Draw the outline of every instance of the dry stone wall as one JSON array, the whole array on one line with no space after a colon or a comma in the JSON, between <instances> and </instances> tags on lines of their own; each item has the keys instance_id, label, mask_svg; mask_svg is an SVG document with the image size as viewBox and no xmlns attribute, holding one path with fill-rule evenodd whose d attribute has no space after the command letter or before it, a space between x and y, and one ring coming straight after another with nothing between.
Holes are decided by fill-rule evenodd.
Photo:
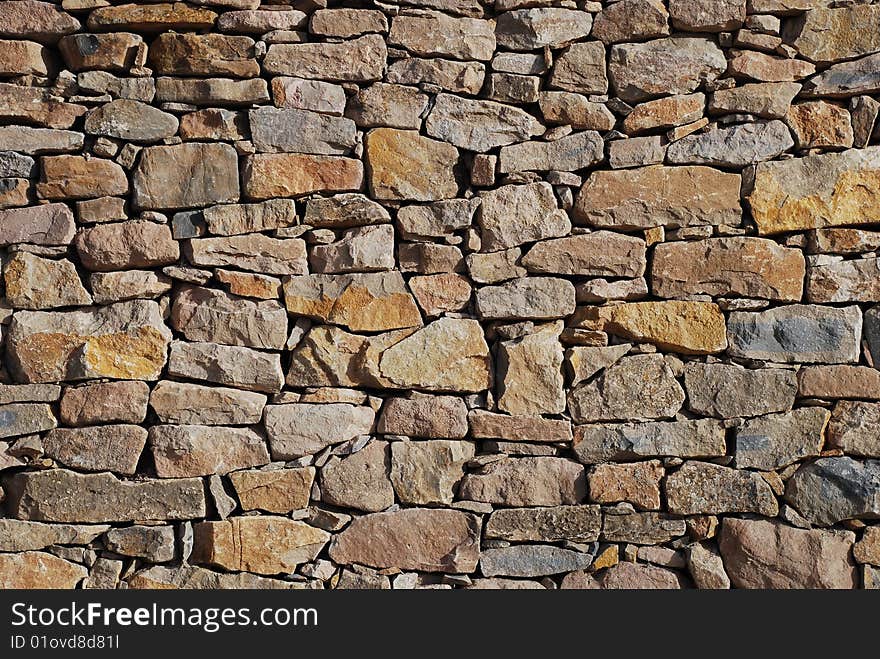
<instances>
[{"instance_id":1,"label":"dry stone wall","mask_svg":"<svg viewBox=\"0 0 880 659\"><path fill-rule=\"evenodd\" d=\"M421 0L263 4L258 0L125 4L106 0L0 1L0 229L4 366L0 388L0 587L169 588L877 588L880 579L880 260L880 101L880 2L816 0Z\"/></svg>"}]
</instances>

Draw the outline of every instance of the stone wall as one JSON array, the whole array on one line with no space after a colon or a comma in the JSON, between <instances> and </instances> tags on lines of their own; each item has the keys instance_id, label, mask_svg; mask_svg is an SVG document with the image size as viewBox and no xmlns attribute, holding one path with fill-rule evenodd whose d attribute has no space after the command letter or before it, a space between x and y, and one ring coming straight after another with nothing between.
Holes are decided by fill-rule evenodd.
<instances>
[{"instance_id":1,"label":"stone wall","mask_svg":"<svg viewBox=\"0 0 880 659\"><path fill-rule=\"evenodd\" d=\"M0 394L0 587L444 588L879 587L880 563L880 359L880 128L880 2L819 0L357 0L328 8L325 0L261 6L260 0L200 0L174 4L15 0L0 2L0 226L4 366Z\"/></svg>"}]
</instances>

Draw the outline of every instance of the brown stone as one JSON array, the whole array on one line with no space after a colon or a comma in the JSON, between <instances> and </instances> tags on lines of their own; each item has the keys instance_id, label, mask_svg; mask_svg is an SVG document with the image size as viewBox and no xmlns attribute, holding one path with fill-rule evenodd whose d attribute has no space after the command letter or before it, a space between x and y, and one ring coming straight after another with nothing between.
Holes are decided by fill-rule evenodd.
<instances>
[{"instance_id":1,"label":"brown stone","mask_svg":"<svg viewBox=\"0 0 880 659\"><path fill-rule=\"evenodd\" d=\"M215 425L249 425L259 423L267 397L261 394L222 387L201 385L164 380L155 386L149 398L149 403L161 422L172 424Z\"/></svg>"},{"instance_id":2,"label":"brown stone","mask_svg":"<svg viewBox=\"0 0 880 659\"><path fill-rule=\"evenodd\" d=\"M214 426L180 425L153 425L149 432L149 442L158 478L182 478L224 473L242 468L260 466L269 463L269 457L264 438L251 429Z\"/></svg>"},{"instance_id":3,"label":"brown stone","mask_svg":"<svg viewBox=\"0 0 880 659\"><path fill-rule=\"evenodd\" d=\"M160 75L187 75L208 76L215 75L241 77L245 78L259 76L260 68L254 56L254 40L248 37L213 34L199 35L166 32L160 35L150 44L148 64Z\"/></svg>"},{"instance_id":4,"label":"brown stone","mask_svg":"<svg viewBox=\"0 0 880 659\"><path fill-rule=\"evenodd\" d=\"M523 256L521 263L531 272L541 273L598 277L638 277L644 274L646 261L644 241L638 238L622 235L608 231L597 231L591 233L538 242Z\"/></svg>"},{"instance_id":5,"label":"brown stone","mask_svg":"<svg viewBox=\"0 0 880 659\"><path fill-rule=\"evenodd\" d=\"M491 463L477 473L469 473L462 481L459 494L460 498L506 506L550 506L582 503L586 493L586 480L583 467L577 463L563 458L547 457L524 457L520 458L509 458Z\"/></svg>"},{"instance_id":6,"label":"brown stone","mask_svg":"<svg viewBox=\"0 0 880 659\"><path fill-rule=\"evenodd\" d=\"M316 43L274 44L270 46L263 62L265 71L272 74L297 76L302 78L359 82L375 81L382 78L386 65L387 51L384 38L379 35L367 35L362 37L340 43Z\"/></svg>"},{"instance_id":7,"label":"brown stone","mask_svg":"<svg viewBox=\"0 0 880 659\"><path fill-rule=\"evenodd\" d=\"M56 129L66 129L71 127L76 119L86 111L86 106L54 100L45 89L29 87L7 83L0 83L0 119L16 122L29 123Z\"/></svg>"},{"instance_id":8,"label":"brown stone","mask_svg":"<svg viewBox=\"0 0 880 659\"><path fill-rule=\"evenodd\" d=\"M122 168L117 164L109 160L70 155L46 156L42 160L42 179L37 185L37 192L40 197L51 200L95 198L105 196L126 195L128 191L128 181Z\"/></svg>"},{"instance_id":9,"label":"brown stone","mask_svg":"<svg viewBox=\"0 0 880 659\"><path fill-rule=\"evenodd\" d=\"M0 36L10 37L16 39L31 39L42 43L55 44L61 36L78 31L81 26L78 20L63 11L55 4L33 0L12 0L3 4L2 20L0 20Z\"/></svg>"},{"instance_id":10,"label":"brown stone","mask_svg":"<svg viewBox=\"0 0 880 659\"><path fill-rule=\"evenodd\" d=\"M755 472L734 469L710 463L690 461L666 478L665 491L669 512L682 515L734 513L753 513L769 517L775 517L779 511L778 503L768 483L762 476Z\"/></svg>"},{"instance_id":11,"label":"brown stone","mask_svg":"<svg viewBox=\"0 0 880 659\"><path fill-rule=\"evenodd\" d=\"M80 428L56 428L45 435L41 441L45 455L68 467L84 471L111 471L127 475L134 475L147 438L147 430L137 425L103 425Z\"/></svg>"},{"instance_id":12,"label":"brown stone","mask_svg":"<svg viewBox=\"0 0 880 659\"><path fill-rule=\"evenodd\" d=\"M701 93L672 96L644 102L636 106L623 122L623 130L631 136L658 129L666 129L694 122L703 117L705 104L705 96Z\"/></svg>"},{"instance_id":13,"label":"brown stone","mask_svg":"<svg viewBox=\"0 0 880 659\"><path fill-rule=\"evenodd\" d=\"M454 273L440 273L432 275L412 277L408 283L418 304L426 315L434 317L439 316L446 312L459 312L465 309L471 300L472 289L467 277Z\"/></svg>"},{"instance_id":14,"label":"brown stone","mask_svg":"<svg viewBox=\"0 0 880 659\"><path fill-rule=\"evenodd\" d=\"M539 442L570 442L572 438L571 425L569 421L527 416L515 416L493 413L484 410L474 409L468 415L472 437L486 439L497 439L509 441Z\"/></svg>"},{"instance_id":15,"label":"brown stone","mask_svg":"<svg viewBox=\"0 0 880 659\"><path fill-rule=\"evenodd\" d=\"M9 304L18 309L30 309L34 310L68 306L89 305L93 299L83 286L75 267L71 261L46 259L26 252L17 252L6 262L4 269L5 296Z\"/></svg>"},{"instance_id":16,"label":"brown stone","mask_svg":"<svg viewBox=\"0 0 880 659\"><path fill-rule=\"evenodd\" d=\"M473 443L467 442L433 439L429 441L407 442L394 442L391 446L391 465L390 477L397 497L402 503L421 505L443 504L448 505L452 503L455 490L465 473L465 463L474 457L475 449Z\"/></svg>"},{"instance_id":17,"label":"brown stone","mask_svg":"<svg viewBox=\"0 0 880 659\"><path fill-rule=\"evenodd\" d=\"M361 450L342 458L334 457L321 468L320 483L322 501L336 506L369 512L379 512L394 504L394 492L389 475L390 467L390 447L388 442L374 440Z\"/></svg>"},{"instance_id":18,"label":"brown stone","mask_svg":"<svg viewBox=\"0 0 880 659\"><path fill-rule=\"evenodd\" d=\"M150 391L147 383L136 381L97 383L65 388L60 405L60 417L64 424L72 426L81 426L102 423L127 423L138 424L144 421L147 410L147 403Z\"/></svg>"},{"instance_id":19,"label":"brown stone","mask_svg":"<svg viewBox=\"0 0 880 659\"><path fill-rule=\"evenodd\" d=\"M792 105L787 114L786 119L788 126L792 129L796 142L796 146L800 149L825 148L852 148L854 141L854 135L849 111L842 107L823 101L810 101Z\"/></svg>"},{"instance_id":20,"label":"brown stone","mask_svg":"<svg viewBox=\"0 0 880 659\"><path fill-rule=\"evenodd\" d=\"M589 486L589 499L598 503L607 504L622 502L628 502L643 510L659 510L661 505L660 494L660 481L664 475L662 464L658 459L650 461L619 465L615 464L598 465L591 470L588 476Z\"/></svg>"},{"instance_id":21,"label":"brown stone","mask_svg":"<svg viewBox=\"0 0 880 659\"><path fill-rule=\"evenodd\" d=\"M747 78L760 82L788 82L801 80L815 73L815 65L802 60L777 57L755 51L734 50L729 52L731 56L728 71L735 76Z\"/></svg>"},{"instance_id":22,"label":"brown stone","mask_svg":"<svg viewBox=\"0 0 880 659\"><path fill-rule=\"evenodd\" d=\"M316 192L356 191L361 188L363 181L363 166L360 161L343 157L300 154L274 153L270 154L257 154L246 158L242 176L242 190L245 196L251 199L269 199L275 197L294 197Z\"/></svg>"},{"instance_id":23,"label":"brown stone","mask_svg":"<svg viewBox=\"0 0 880 659\"><path fill-rule=\"evenodd\" d=\"M242 470L231 473L229 477L241 506L244 511L259 510L271 513L285 514L295 510L301 510L308 506L312 486L315 476L315 467L303 467L303 468L264 470Z\"/></svg>"},{"instance_id":24,"label":"brown stone","mask_svg":"<svg viewBox=\"0 0 880 659\"><path fill-rule=\"evenodd\" d=\"M724 565L733 585L740 588L769 589L794 589L817 588L850 589L856 586L856 571L849 555L855 536L850 532L796 529L777 522L726 518L723 523L719 543Z\"/></svg>"},{"instance_id":25,"label":"brown stone","mask_svg":"<svg viewBox=\"0 0 880 659\"><path fill-rule=\"evenodd\" d=\"M458 159L458 151L454 146L421 136L415 131L405 131L388 128L378 128L369 132L366 137L367 182L372 197L382 200L399 200L432 201L457 196L458 186L452 170Z\"/></svg>"},{"instance_id":26,"label":"brown stone","mask_svg":"<svg viewBox=\"0 0 880 659\"><path fill-rule=\"evenodd\" d=\"M682 583L683 579L674 571L655 566L634 563L622 562L604 571L598 579L601 589L643 590L673 590L683 588Z\"/></svg>"},{"instance_id":27,"label":"brown stone","mask_svg":"<svg viewBox=\"0 0 880 659\"><path fill-rule=\"evenodd\" d=\"M827 439L829 446L841 449L846 453L852 455L879 458L880 454L880 434L876 431L880 424L880 404L857 401L840 401L835 405L827 433Z\"/></svg>"},{"instance_id":28,"label":"brown stone","mask_svg":"<svg viewBox=\"0 0 880 659\"><path fill-rule=\"evenodd\" d=\"M0 246L19 243L28 243L40 245L69 245L76 231L73 215L67 205L60 203L52 203L26 208L0 210Z\"/></svg>"},{"instance_id":29,"label":"brown stone","mask_svg":"<svg viewBox=\"0 0 880 659\"><path fill-rule=\"evenodd\" d=\"M48 76L48 65L51 61L50 51L40 44L30 41L24 41L0 39L0 75L6 76L25 75Z\"/></svg>"},{"instance_id":30,"label":"brown stone","mask_svg":"<svg viewBox=\"0 0 880 659\"><path fill-rule=\"evenodd\" d=\"M801 250L787 249L770 240L744 237L731 237L694 241L668 242L655 247L651 275L652 291L656 296L673 298L702 294L727 297L738 296L785 301L798 301L802 298L805 264Z\"/></svg>"},{"instance_id":31,"label":"brown stone","mask_svg":"<svg viewBox=\"0 0 880 659\"><path fill-rule=\"evenodd\" d=\"M177 261L179 257L178 243L174 241L168 226L147 221L137 220L128 222L102 224L86 229L78 234L75 241L77 252L84 267L90 270L99 272L166 265Z\"/></svg>"},{"instance_id":32,"label":"brown stone","mask_svg":"<svg viewBox=\"0 0 880 659\"><path fill-rule=\"evenodd\" d=\"M458 439L466 436L468 432L468 412L467 407L461 398L450 396L434 396L417 394L409 398L388 398L384 405L376 429L378 433L401 435L413 437Z\"/></svg>"},{"instance_id":33,"label":"brown stone","mask_svg":"<svg viewBox=\"0 0 880 659\"><path fill-rule=\"evenodd\" d=\"M198 266L210 266L233 267L256 272L280 275L296 275L305 274L308 270L308 266L305 243L300 239L286 239L272 238L264 234L255 233L236 236L196 239L183 242L183 253L191 264Z\"/></svg>"},{"instance_id":34,"label":"brown stone","mask_svg":"<svg viewBox=\"0 0 880 659\"><path fill-rule=\"evenodd\" d=\"M798 392L801 397L812 398L847 398L880 399L880 371L870 367L845 365L830 365L826 366L806 366L799 371L799 383Z\"/></svg>"},{"instance_id":35,"label":"brown stone","mask_svg":"<svg viewBox=\"0 0 880 659\"><path fill-rule=\"evenodd\" d=\"M335 536L330 548L330 557L338 564L358 563L378 568L395 568L434 572L468 573L476 569L479 556L480 519L470 514L452 510L413 508L398 511L368 515L356 519L343 531Z\"/></svg>"},{"instance_id":36,"label":"brown stone","mask_svg":"<svg viewBox=\"0 0 880 659\"><path fill-rule=\"evenodd\" d=\"M28 589L73 589L89 574L86 567L43 552L29 551L16 554L0 554L0 588L7 590ZM43 3L29 2L26 4L45 4Z\"/></svg>"},{"instance_id":37,"label":"brown stone","mask_svg":"<svg viewBox=\"0 0 880 659\"><path fill-rule=\"evenodd\" d=\"M143 46L143 38L135 33L115 32L109 34L93 33L75 34L64 37L59 41L58 46L66 65L71 71L104 70L123 73L133 66L139 49Z\"/></svg>"},{"instance_id":38,"label":"brown stone","mask_svg":"<svg viewBox=\"0 0 880 659\"><path fill-rule=\"evenodd\" d=\"M140 5L136 4L128 4L97 8L89 14L88 23L89 29L102 30L129 30L137 32L162 32L169 29L180 30L199 30L212 29L218 15L212 11L190 6L182 2Z\"/></svg>"},{"instance_id":39,"label":"brown stone","mask_svg":"<svg viewBox=\"0 0 880 659\"><path fill-rule=\"evenodd\" d=\"M235 571L246 571L267 575L292 573L299 565L314 559L331 537L328 533L303 522L275 516L250 516L246 517L235 517L225 521L201 522L193 525L194 541L192 561Z\"/></svg>"}]
</instances>

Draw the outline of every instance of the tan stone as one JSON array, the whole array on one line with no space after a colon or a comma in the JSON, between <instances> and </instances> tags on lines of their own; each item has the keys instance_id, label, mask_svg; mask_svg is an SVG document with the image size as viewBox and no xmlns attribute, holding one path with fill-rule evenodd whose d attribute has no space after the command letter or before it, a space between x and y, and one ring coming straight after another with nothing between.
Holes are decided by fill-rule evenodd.
<instances>
[{"instance_id":1,"label":"tan stone","mask_svg":"<svg viewBox=\"0 0 880 659\"><path fill-rule=\"evenodd\" d=\"M703 117L705 104L705 95L701 93L672 96L645 102L636 106L623 122L623 130L631 136L658 129L666 129L690 123L698 120Z\"/></svg>"},{"instance_id":2,"label":"tan stone","mask_svg":"<svg viewBox=\"0 0 880 659\"><path fill-rule=\"evenodd\" d=\"M234 389L163 380L155 386L149 398L149 403L161 422L173 424L217 425L247 425L259 423L267 397L258 393L241 391Z\"/></svg>"},{"instance_id":3,"label":"tan stone","mask_svg":"<svg viewBox=\"0 0 880 659\"><path fill-rule=\"evenodd\" d=\"M594 424L575 426L573 449L578 459L585 464L590 464L650 457L719 457L726 454L725 428L722 422L710 419L664 422L608 424ZM640 409L637 414L642 415Z\"/></svg>"},{"instance_id":4,"label":"tan stone","mask_svg":"<svg viewBox=\"0 0 880 659\"><path fill-rule=\"evenodd\" d=\"M379 35L369 35L339 43L272 44L269 48L263 63L265 71L272 74L297 76L302 78L362 82L381 79L385 70L387 51L384 38Z\"/></svg>"},{"instance_id":5,"label":"tan stone","mask_svg":"<svg viewBox=\"0 0 880 659\"><path fill-rule=\"evenodd\" d=\"M775 82L746 84L728 89L721 89L714 92L711 97L708 108L710 112L725 113L746 113L769 119L780 119L786 116L794 98L801 91L801 85L794 82Z\"/></svg>"},{"instance_id":6,"label":"tan stone","mask_svg":"<svg viewBox=\"0 0 880 659\"><path fill-rule=\"evenodd\" d=\"M588 473L589 491L589 500L604 504L627 502L642 510L659 510L661 506L660 491L660 482L665 474L662 464L658 459L645 462L639 462L628 464L605 464L596 466Z\"/></svg>"},{"instance_id":7,"label":"tan stone","mask_svg":"<svg viewBox=\"0 0 880 659\"><path fill-rule=\"evenodd\" d=\"M486 439L497 439L509 441L540 442L570 442L572 438L571 423L565 420L547 419L536 417L527 417L493 413L484 410L474 409L468 415L472 437Z\"/></svg>"},{"instance_id":8,"label":"tan stone","mask_svg":"<svg viewBox=\"0 0 880 659\"><path fill-rule=\"evenodd\" d=\"M492 22L470 18L454 18L440 12L426 11L416 15L403 14L394 17L388 37L388 44L402 47L419 56L437 56L468 60L490 60L496 47L495 26Z\"/></svg>"},{"instance_id":9,"label":"tan stone","mask_svg":"<svg viewBox=\"0 0 880 659\"><path fill-rule=\"evenodd\" d=\"M853 547L853 557L859 563L865 564L880 565L880 526L868 526L865 529L861 539Z\"/></svg>"},{"instance_id":10,"label":"tan stone","mask_svg":"<svg viewBox=\"0 0 880 659\"><path fill-rule=\"evenodd\" d=\"M402 503L421 505L443 504L448 505L452 503L455 489L465 472L465 463L474 457L475 448L473 443L467 442L432 439L428 441L394 442L391 446L391 466L390 477L397 497Z\"/></svg>"},{"instance_id":11,"label":"tan stone","mask_svg":"<svg viewBox=\"0 0 880 659\"><path fill-rule=\"evenodd\" d=\"M274 199L262 203L254 204L232 204L207 207L203 212L204 220L211 234L228 236L284 228L295 225L298 220L296 213L295 203L291 200L281 199Z\"/></svg>"},{"instance_id":12,"label":"tan stone","mask_svg":"<svg viewBox=\"0 0 880 659\"><path fill-rule=\"evenodd\" d=\"M92 298L83 286L73 263L65 259L59 260L46 259L26 252L17 252L6 263L3 270L5 287L5 296L9 304L18 309L29 309L33 310L67 306L79 306L91 304Z\"/></svg>"},{"instance_id":13,"label":"tan stone","mask_svg":"<svg viewBox=\"0 0 880 659\"><path fill-rule=\"evenodd\" d=\"M412 508L392 512L372 514L357 518L343 531L335 536L330 548L330 557L334 562L344 564L357 563L378 568L395 568L434 572L468 573L476 570L479 554L480 521L476 516L453 510Z\"/></svg>"},{"instance_id":14,"label":"tan stone","mask_svg":"<svg viewBox=\"0 0 880 659\"><path fill-rule=\"evenodd\" d=\"M216 280L227 285L230 293L235 295L260 299L279 299L282 294L282 284L279 278L253 273L243 273L235 271L218 269L214 272Z\"/></svg>"},{"instance_id":15,"label":"tan stone","mask_svg":"<svg viewBox=\"0 0 880 659\"><path fill-rule=\"evenodd\" d=\"M499 342L496 356L497 390L498 395L497 404L499 410L515 415L536 416L544 414L561 414L565 409L566 405L562 372L563 351L559 339L563 326L562 321L536 326L535 331L513 340Z\"/></svg>"},{"instance_id":16,"label":"tan stone","mask_svg":"<svg viewBox=\"0 0 880 659\"><path fill-rule=\"evenodd\" d=\"M725 317L716 304L704 302L666 301L662 302L641 302L590 308L590 317L596 318L600 329L633 341L648 341L665 350L687 354L709 354L721 352L727 348Z\"/></svg>"},{"instance_id":17,"label":"tan stone","mask_svg":"<svg viewBox=\"0 0 880 659\"><path fill-rule=\"evenodd\" d=\"M875 209L879 203L876 182L880 177L880 147L869 147L864 149L812 156L784 161L760 163L756 168L753 189L746 195L759 231L763 235L830 226L866 224L876 222Z\"/></svg>"},{"instance_id":18,"label":"tan stone","mask_svg":"<svg viewBox=\"0 0 880 659\"><path fill-rule=\"evenodd\" d=\"M378 512L387 508L394 504L394 492L389 475L390 467L390 447L388 442L375 440L362 449L348 456L331 458L321 469L320 484L322 501L335 506L370 512Z\"/></svg>"},{"instance_id":19,"label":"tan stone","mask_svg":"<svg viewBox=\"0 0 880 659\"><path fill-rule=\"evenodd\" d=\"M797 147L801 149L824 148L852 148L854 140L853 128L849 111L842 107L823 101L811 101L792 105L787 114L786 119L788 125L793 131Z\"/></svg>"},{"instance_id":20,"label":"tan stone","mask_svg":"<svg viewBox=\"0 0 880 659\"><path fill-rule=\"evenodd\" d=\"M351 440L361 435L367 435L372 431L375 415L371 407L337 403L314 404L308 403L290 403L267 406L265 410L264 423L273 458L277 460L288 460L316 453L328 446Z\"/></svg>"},{"instance_id":21,"label":"tan stone","mask_svg":"<svg viewBox=\"0 0 880 659\"><path fill-rule=\"evenodd\" d=\"M51 524L11 519L0 519L0 551L7 552L23 552L40 550L53 545L87 545L111 528L107 525L85 525Z\"/></svg>"},{"instance_id":22,"label":"tan stone","mask_svg":"<svg viewBox=\"0 0 880 659\"><path fill-rule=\"evenodd\" d=\"M811 63L801 60L782 57L776 57L756 51L733 50L729 52L730 57L728 72L736 76L748 78L760 82L788 82L801 80L815 73L816 67Z\"/></svg>"},{"instance_id":23,"label":"tan stone","mask_svg":"<svg viewBox=\"0 0 880 659\"><path fill-rule=\"evenodd\" d=\"M827 433L827 440L830 447L838 448L851 455L873 457L880 457L880 435L875 431L880 425L880 404L857 401L844 401L839 402L835 405Z\"/></svg>"},{"instance_id":24,"label":"tan stone","mask_svg":"<svg viewBox=\"0 0 880 659\"><path fill-rule=\"evenodd\" d=\"M92 271L108 271L159 266L176 262L179 257L178 243L173 239L168 226L147 221L137 220L128 222L100 224L84 230L77 235L75 243L80 260L84 267Z\"/></svg>"},{"instance_id":25,"label":"tan stone","mask_svg":"<svg viewBox=\"0 0 880 659\"><path fill-rule=\"evenodd\" d=\"M116 382L92 383L81 386L65 388L60 404L60 417L64 424L74 426L90 425L100 423L142 423L146 417L149 387L146 383L138 381L120 381Z\"/></svg>"},{"instance_id":26,"label":"tan stone","mask_svg":"<svg viewBox=\"0 0 880 659\"><path fill-rule=\"evenodd\" d=\"M284 380L279 353L270 354L239 346L225 346L214 343L193 343L177 341L172 343L168 363L168 375L206 381L252 391L277 392L281 390Z\"/></svg>"},{"instance_id":27,"label":"tan stone","mask_svg":"<svg viewBox=\"0 0 880 659\"><path fill-rule=\"evenodd\" d=\"M87 107L54 99L44 88L30 87L7 83L0 83L0 119L15 122L29 123L56 129L65 129L70 128L78 117L85 113Z\"/></svg>"},{"instance_id":28,"label":"tan stone","mask_svg":"<svg viewBox=\"0 0 880 659\"><path fill-rule=\"evenodd\" d=\"M330 538L329 533L302 522L274 516L249 516L214 522L201 522L194 525L193 562L207 564L229 570L254 572L267 575L291 573L301 564L314 559Z\"/></svg>"},{"instance_id":29,"label":"tan stone","mask_svg":"<svg viewBox=\"0 0 880 659\"><path fill-rule=\"evenodd\" d=\"M51 60L49 50L37 43L30 41L21 41L0 39L0 76L27 75L48 76L48 64Z\"/></svg>"},{"instance_id":30,"label":"tan stone","mask_svg":"<svg viewBox=\"0 0 880 659\"><path fill-rule=\"evenodd\" d=\"M740 204L740 176L701 166L668 167L658 165L623 171L595 171L587 180L578 195L572 216L577 223L621 229L644 229L658 226L681 227L725 224L736 226L741 223L742 211Z\"/></svg>"},{"instance_id":31,"label":"tan stone","mask_svg":"<svg viewBox=\"0 0 880 659\"><path fill-rule=\"evenodd\" d=\"M378 433L401 435L434 439L441 438L464 438L468 432L468 411L463 399L452 396L439 396L415 394L410 398L390 398L386 400L376 429Z\"/></svg>"},{"instance_id":32,"label":"tan stone","mask_svg":"<svg viewBox=\"0 0 880 659\"><path fill-rule=\"evenodd\" d=\"M240 107L263 103L269 100L268 83L260 78L241 79L223 78L183 78L159 77L156 81L156 100L162 102L212 106L225 105Z\"/></svg>"},{"instance_id":33,"label":"tan stone","mask_svg":"<svg viewBox=\"0 0 880 659\"><path fill-rule=\"evenodd\" d=\"M210 108L195 111L182 115L180 119L179 134L183 140L244 140L247 135L247 113L221 108Z\"/></svg>"},{"instance_id":34,"label":"tan stone","mask_svg":"<svg viewBox=\"0 0 880 659\"><path fill-rule=\"evenodd\" d=\"M491 463L477 472L466 475L460 485L459 498L467 500L480 501L505 506L551 506L582 503L586 493L586 480L583 467L577 463L563 458L549 457L525 457L521 458L508 458Z\"/></svg>"},{"instance_id":35,"label":"tan stone","mask_svg":"<svg viewBox=\"0 0 880 659\"><path fill-rule=\"evenodd\" d=\"M115 72L124 72L133 66L138 50L145 43L140 35L123 32L114 32L109 34L95 33L83 33L66 36L59 41L58 47L68 68L72 71L103 70Z\"/></svg>"},{"instance_id":36,"label":"tan stone","mask_svg":"<svg viewBox=\"0 0 880 659\"><path fill-rule=\"evenodd\" d=\"M340 324L355 332L378 331L420 326L422 321L414 300L407 290L403 279L397 271L388 273L335 275L317 274L291 277L285 280L284 287L285 304L288 312L294 315L311 317L327 323Z\"/></svg>"},{"instance_id":37,"label":"tan stone","mask_svg":"<svg viewBox=\"0 0 880 659\"><path fill-rule=\"evenodd\" d=\"M367 181L372 197L382 200L401 200L430 201L455 197L459 191L452 170L458 160L458 151L454 146L419 135L417 131L406 131L387 128L376 128L366 135L366 151Z\"/></svg>"},{"instance_id":38,"label":"tan stone","mask_svg":"<svg viewBox=\"0 0 880 659\"><path fill-rule=\"evenodd\" d=\"M294 275L305 274L308 270L305 242L300 239L284 239L274 238L258 233L227 237L195 239L183 242L183 252L189 262L197 266L209 266L234 267L255 272L279 275Z\"/></svg>"},{"instance_id":39,"label":"tan stone","mask_svg":"<svg viewBox=\"0 0 880 659\"><path fill-rule=\"evenodd\" d=\"M104 307L62 312L22 311L15 314L9 333L7 347L8 368L20 382L49 382L101 377L149 380L157 379L165 363L167 346L171 339L171 331L164 325L158 305L152 301L135 300Z\"/></svg>"},{"instance_id":40,"label":"tan stone","mask_svg":"<svg viewBox=\"0 0 880 659\"><path fill-rule=\"evenodd\" d=\"M212 29L218 15L210 10L190 6L182 2L139 5L131 4L97 8L89 14L88 25L89 29L128 30L139 32L161 32L169 29L180 30L197 30Z\"/></svg>"},{"instance_id":41,"label":"tan stone","mask_svg":"<svg viewBox=\"0 0 880 659\"><path fill-rule=\"evenodd\" d=\"M472 289L467 277L454 273L440 273L432 275L412 277L408 283L417 302L427 316L439 316L446 312L459 312L465 309L471 300Z\"/></svg>"},{"instance_id":42,"label":"tan stone","mask_svg":"<svg viewBox=\"0 0 880 659\"><path fill-rule=\"evenodd\" d=\"M808 366L801 369L798 375L799 383L798 392L801 397L816 398L847 398L880 399L880 371L873 368L862 366L838 365Z\"/></svg>"},{"instance_id":43,"label":"tan stone","mask_svg":"<svg viewBox=\"0 0 880 659\"><path fill-rule=\"evenodd\" d=\"M777 500L767 481L759 474L752 471L732 469L711 463L688 461L680 468L666 478L664 489L669 511L674 514L681 515L734 513L752 513L769 517L776 517L779 509Z\"/></svg>"},{"instance_id":44,"label":"tan stone","mask_svg":"<svg viewBox=\"0 0 880 659\"><path fill-rule=\"evenodd\" d=\"M642 239L622 235L608 231L597 231L591 233L538 242L524 255L521 262L530 272L597 277L638 277L644 275L646 259L645 253L646 247Z\"/></svg>"},{"instance_id":45,"label":"tan stone","mask_svg":"<svg viewBox=\"0 0 880 659\"><path fill-rule=\"evenodd\" d=\"M148 63L159 75L196 75L200 76L225 75L245 78L259 76L260 68L254 56L254 40L248 37L214 34L198 35L167 32L158 36L150 45Z\"/></svg>"},{"instance_id":46,"label":"tan stone","mask_svg":"<svg viewBox=\"0 0 880 659\"><path fill-rule=\"evenodd\" d=\"M44 454L62 464L71 468L86 471L109 471L132 476L135 472L147 438L147 430L137 425L111 425L92 426L81 428L57 428L50 431L41 440Z\"/></svg>"},{"instance_id":47,"label":"tan stone","mask_svg":"<svg viewBox=\"0 0 880 659\"><path fill-rule=\"evenodd\" d=\"M660 244L655 248L651 274L652 293L659 297L682 297L701 294L729 297L738 296L785 301L801 301L806 264L801 250L781 247L775 241L756 238L730 237L695 241L683 241Z\"/></svg>"},{"instance_id":48,"label":"tan stone","mask_svg":"<svg viewBox=\"0 0 880 659\"><path fill-rule=\"evenodd\" d=\"M153 425L149 431L149 442L157 476L161 478L180 478L227 473L234 470L264 465L270 461L264 437L248 428L188 425Z\"/></svg>"},{"instance_id":49,"label":"tan stone","mask_svg":"<svg viewBox=\"0 0 880 659\"><path fill-rule=\"evenodd\" d=\"M358 160L336 156L326 156L301 154L273 153L271 154L257 154L247 158L242 175L242 190L245 196L251 199L269 199L275 197L295 197L315 192L358 191L363 183L363 164Z\"/></svg>"},{"instance_id":50,"label":"tan stone","mask_svg":"<svg viewBox=\"0 0 880 659\"><path fill-rule=\"evenodd\" d=\"M89 574L86 567L43 552L29 551L17 554L0 554L0 588L5 590L28 589L72 589Z\"/></svg>"},{"instance_id":51,"label":"tan stone","mask_svg":"<svg viewBox=\"0 0 880 659\"><path fill-rule=\"evenodd\" d=\"M880 51L880 7L865 5L855 5L829 9L817 8L795 19L788 28L789 43L805 58L816 63L825 63L855 58Z\"/></svg>"},{"instance_id":52,"label":"tan stone","mask_svg":"<svg viewBox=\"0 0 880 659\"><path fill-rule=\"evenodd\" d=\"M621 562L603 572L599 578L601 589L643 590L657 590L682 589L682 578L674 571L655 566L625 562Z\"/></svg>"},{"instance_id":53,"label":"tan stone","mask_svg":"<svg viewBox=\"0 0 880 659\"><path fill-rule=\"evenodd\" d=\"M303 468L264 470L242 470L231 473L229 477L241 506L244 511L259 510L271 513L285 514L295 510L301 510L308 506L312 486L315 476L315 467L303 467Z\"/></svg>"}]
</instances>

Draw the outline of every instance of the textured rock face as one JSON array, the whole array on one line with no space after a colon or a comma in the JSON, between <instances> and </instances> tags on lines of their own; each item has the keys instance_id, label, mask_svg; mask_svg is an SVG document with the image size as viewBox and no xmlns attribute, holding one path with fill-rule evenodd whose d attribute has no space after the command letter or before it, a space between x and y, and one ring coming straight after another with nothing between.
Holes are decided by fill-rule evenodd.
<instances>
[{"instance_id":1,"label":"textured rock face","mask_svg":"<svg viewBox=\"0 0 880 659\"><path fill-rule=\"evenodd\" d=\"M227 1L0 0L0 587L130 588L441 589L879 587L880 570L880 2L864 0L403 0Z\"/></svg>"}]
</instances>

